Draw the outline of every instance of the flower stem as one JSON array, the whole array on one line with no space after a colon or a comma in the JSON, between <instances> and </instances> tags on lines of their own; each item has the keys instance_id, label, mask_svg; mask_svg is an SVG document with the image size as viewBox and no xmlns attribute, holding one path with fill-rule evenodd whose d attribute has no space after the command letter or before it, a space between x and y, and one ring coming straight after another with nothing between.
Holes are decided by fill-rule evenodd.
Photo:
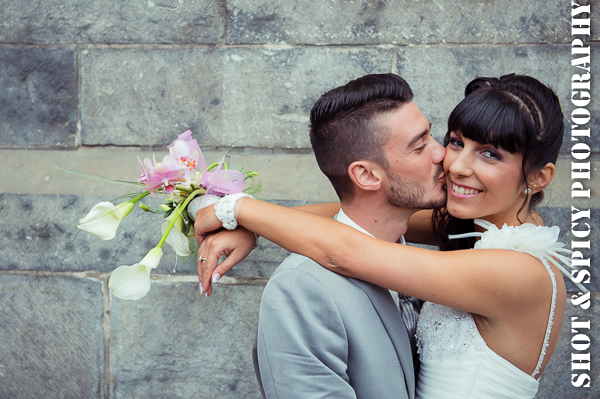
<instances>
[{"instance_id":1,"label":"flower stem","mask_svg":"<svg viewBox=\"0 0 600 399\"><path fill-rule=\"evenodd\" d=\"M140 200L146 196L150 194L150 191L145 191L128 201L129 202L134 204L138 202Z\"/></svg>"},{"instance_id":2,"label":"flower stem","mask_svg":"<svg viewBox=\"0 0 600 399\"><path fill-rule=\"evenodd\" d=\"M189 195L180 207L180 205L176 206L173 212L173 217L170 223L157 246L161 249L165 241L172 228L176 222L182 215L182 211L185 212L187 206L192 199L198 195L206 193L205 189L201 188L201 189L196 190Z\"/></svg>"},{"instance_id":3,"label":"flower stem","mask_svg":"<svg viewBox=\"0 0 600 399\"><path fill-rule=\"evenodd\" d=\"M208 166L207 171L209 171L220 164L220 162L216 162ZM228 168L228 166L226 162L223 162L224 169L227 170Z\"/></svg>"}]
</instances>

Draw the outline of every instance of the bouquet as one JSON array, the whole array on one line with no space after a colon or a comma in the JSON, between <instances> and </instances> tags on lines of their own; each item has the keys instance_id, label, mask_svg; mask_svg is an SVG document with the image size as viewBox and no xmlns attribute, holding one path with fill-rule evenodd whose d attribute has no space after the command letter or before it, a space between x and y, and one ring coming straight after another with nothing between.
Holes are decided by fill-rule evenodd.
<instances>
[{"instance_id":1,"label":"bouquet","mask_svg":"<svg viewBox=\"0 0 600 399\"><path fill-rule=\"evenodd\" d=\"M135 204L148 195L156 198L157 194L167 195L167 200L154 212L140 202L138 206L147 212L163 213L166 221L161 225L162 238L158 243L139 263L117 267L111 274L108 286L114 295L122 299L136 300L142 298L150 291L150 272L158 266L163 254L162 247L165 242L171 246L179 256L187 256L192 254L189 245L188 236L194 236L193 222L198 209L215 203L226 194L233 194L251 190L256 191L257 187L254 183L244 191L244 181L256 175L255 171L241 171L228 169L224 156L220 161L207 166L203 155L196 140L191 137L191 131L185 131L168 147L169 153L161 162L146 157L143 161L138 157L142 173L137 182L146 189L129 200L116 205L111 202L101 202L95 205L87 215L79 221L77 227L104 240L110 240L115 237L119 224L133 209Z\"/></svg>"}]
</instances>

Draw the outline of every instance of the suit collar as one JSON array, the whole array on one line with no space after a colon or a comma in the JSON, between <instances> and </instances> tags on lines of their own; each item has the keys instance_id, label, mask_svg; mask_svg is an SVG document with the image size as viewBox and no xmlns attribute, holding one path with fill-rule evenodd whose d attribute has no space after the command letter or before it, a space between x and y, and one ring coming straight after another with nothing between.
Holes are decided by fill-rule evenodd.
<instances>
[{"instance_id":1,"label":"suit collar","mask_svg":"<svg viewBox=\"0 0 600 399\"><path fill-rule=\"evenodd\" d=\"M415 382L414 367L411 344L409 339L407 330L399 310L391 297L390 292L386 289L364 281L350 278L350 280L360 287L367 294L383 323L392 341L403 370L405 370L405 381L408 394L410 399L414 399L415 387ZM372 237L375 237L351 219L340 209L339 213L335 215L334 219ZM402 243L404 244L404 237L402 237Z\"/></svg>"},{"instance_id":2,"label":"suit collar","mask_svg":"<svg viewBox=\"0 0 600 399\"><path fill-rule=\"evenodd\" d=\"M350 280L362 289L367 294L383 323L394 346L402 368L405 372L404 376L407 390L410 399L414 399L415 387L415 381L414 366L412 354L412 349L406 328L399 310L396 306L387 289L375 285L361 280L350 278Z\"/></svg>"}]
</instances>

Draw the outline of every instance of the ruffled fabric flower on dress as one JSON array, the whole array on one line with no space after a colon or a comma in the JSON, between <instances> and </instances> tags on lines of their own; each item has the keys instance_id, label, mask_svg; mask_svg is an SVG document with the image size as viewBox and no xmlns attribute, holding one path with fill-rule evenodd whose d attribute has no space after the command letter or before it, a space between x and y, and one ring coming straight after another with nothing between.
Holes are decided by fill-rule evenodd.
<instances>
[{"instance_id":1,"label":"ruffled fabric flower on dress","mask_svg":"<svg viewBox=\"0 0 600 399\"><path fill-rule=\"evenodd\" d=\"M474 245L474 249L509 249L520 252L530 254L541 260L545 260L557 267L566 276L570 279L585 293L589 291L581 284L574 281L572 275L560 262L572 270L571 258L560 253L569 254L573 253L570 249L564 248L565 244L558 241L560 230L558 226L546 227L548 226L538 226L528 223L517 226L509 226L506 224L500 229L495 225L487 221L475 218L474 223L488 230L484 233L478 232L474 232L455 235L449 235L449 239L454 239L470 237L480 237L480 240Z\"/></svg>"}]
</instances>

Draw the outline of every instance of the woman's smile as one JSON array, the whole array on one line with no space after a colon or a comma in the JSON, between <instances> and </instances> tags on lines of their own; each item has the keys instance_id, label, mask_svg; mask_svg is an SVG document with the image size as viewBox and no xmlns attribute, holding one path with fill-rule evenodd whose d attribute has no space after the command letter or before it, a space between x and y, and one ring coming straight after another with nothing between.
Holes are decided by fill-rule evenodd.
<instances>
[{"instance_id":1,"label":"woman's smile","mask_svg":"<svg viewBox=\"0 0 600 399\"><path fill-rule=\"evenodd\" d=\"M478 190L474 188L463 185L460 185L450 180L451 191L450 191L453 196L457 198L471 198L481 193L483 190Z\"/></svg>"}]
</instances>

